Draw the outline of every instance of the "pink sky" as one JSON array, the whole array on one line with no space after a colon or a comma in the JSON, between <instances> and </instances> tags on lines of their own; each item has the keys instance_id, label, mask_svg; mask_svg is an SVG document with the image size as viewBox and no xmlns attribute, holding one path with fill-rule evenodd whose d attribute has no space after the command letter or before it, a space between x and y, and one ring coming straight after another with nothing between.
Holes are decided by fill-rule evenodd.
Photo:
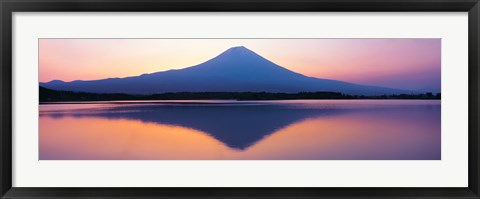
<instances>
[{"instance_id":1,"label":"pink sky","mask_svg":"<svg viewBox=\"0 0 480 199\"><path fill-rule=\"evenodd\" d=\"M118 77L136 76L142 74L183 68L199 64L212 58L231 47L238 46L244 46L275 63L288 69L308 76L340 80L355 83L405 89L432 89L436 91L440 91L441 45L441 39L39 39L39 82L47 82L53 80L71 81L76 80L91 80Z\"/></svg>"}]
</instances>

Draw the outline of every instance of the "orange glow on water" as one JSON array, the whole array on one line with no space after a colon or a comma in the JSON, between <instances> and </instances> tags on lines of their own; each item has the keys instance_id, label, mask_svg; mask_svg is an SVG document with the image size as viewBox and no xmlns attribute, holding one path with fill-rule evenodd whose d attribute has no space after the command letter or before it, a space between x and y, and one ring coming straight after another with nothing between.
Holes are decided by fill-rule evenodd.
<instances>
[{"instance_id":1,"label":"orange glow on water","mask_svg":"<svg viewBox=\"0 0 480 199\"><path fill-rule=\"evenodd\" d=\"M139 119L110 118L87 115L82 116L74 115L80 112L78 108L84 106L90 109L86 112L99 109L99 105L46 105L41 107L40 122L40 160L206 160L271 160L338 160L413 159L440 159L440 111L436 108L419 106L415 109L415 102L405 102L405 108L389 110L364 110L309 117L279 128L274 132L268 134L244 149L231 148L220 139L214 137L208 132L190 128L184 126L143 121ZM62 111L70 106L75 113L60 116L53 110ZM349 101L320 102L320 103L345 104L354 103ZM372 103L372 101L357 101L356 106ZM393 101L373 102L377 105L387 105ZM191 113L191 108L183 108ZM220 125L212 124L216 129ZM227 125L223 131L229 131ZM287 104L292 102L277 102ZM305 104L318 102L305 102ZM271 108L267 106L264 111Z\"/></svg>"},{"instance_id":2,"label":"orange glow on water","mask_svg":"<svg viewBox=\"0 0 480 199\"><path fill-rule=\"evenodd\" d=\"M421 126L415 126L409 125L394 129L392 126L398 127L401 122L395 122L380 118L366 118L361 115L351 115L347 116L315 119L310 119L300 122L294 124L282 129L256 144L241 154L237 154L239 159L308 159L313 155L319 159L375 159L378 157L389 154L410 154L422 149L426 143L439 141L435 132L441 131L439 127L434 129L427 129ZM435 150L441 150L438 146Z\"/></svg>"},{"instance_id":3,"label":"orange glow on water","mask_svg":"<svg viewBox=\"0 0 480 199\"><path fill-rule=\"evenodd\" d=\"M187 128L175 126L153 124L132 120L113 120L98 118L75 118L69 117L60 119L56 119L48 117L41 117L40 133L41 151L47 154L56 154L56 157L61 157L65 159L173 159L222 159L222 152L230 150L220 142L199 131ZM39 159L48 159L50 158L41 154Z\"/></svg>"}]
</instances>

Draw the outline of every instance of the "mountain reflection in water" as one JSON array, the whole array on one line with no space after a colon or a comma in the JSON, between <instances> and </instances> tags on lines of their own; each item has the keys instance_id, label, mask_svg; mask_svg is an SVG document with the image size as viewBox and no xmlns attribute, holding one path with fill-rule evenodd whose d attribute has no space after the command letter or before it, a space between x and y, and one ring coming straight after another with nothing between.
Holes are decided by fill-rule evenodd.
<instances>
[{"instance_id":1,"label":"mountain reflection in water","mask_svg":"<svg viewBox=\"0 0 480 199\"><path fill-rule=\"evenodd\" d=\"M366 159L440 159L440 101L392 100L293 100L289 101L252 101L248 102L226 101L158 101L132 102L109 102L74 104L46 104L40 106L40 159L202 159L303 159L307 160Z\"/></svg>"}]
</instances>

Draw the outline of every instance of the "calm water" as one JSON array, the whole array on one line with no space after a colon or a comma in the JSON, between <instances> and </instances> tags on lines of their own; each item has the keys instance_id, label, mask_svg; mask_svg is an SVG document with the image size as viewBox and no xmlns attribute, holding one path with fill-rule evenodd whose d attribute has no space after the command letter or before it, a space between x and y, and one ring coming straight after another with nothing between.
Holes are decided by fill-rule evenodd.
<instances>
[{"instance_id":1,"label":"calm water","mask_svg":"<svg viewBox=\"0 0 480 199\"><path fill-rule=\"evenodd\" d=\"M256 160L260 159L277 160L435 160L441 159L441 108L439 100L298 100L276 101L250 101L246 102L219 100L186 100L182 101L123 101L70 104L41 104L39 116L40 160L150 160L233 159Z\"/></svg>"}]
</instances>

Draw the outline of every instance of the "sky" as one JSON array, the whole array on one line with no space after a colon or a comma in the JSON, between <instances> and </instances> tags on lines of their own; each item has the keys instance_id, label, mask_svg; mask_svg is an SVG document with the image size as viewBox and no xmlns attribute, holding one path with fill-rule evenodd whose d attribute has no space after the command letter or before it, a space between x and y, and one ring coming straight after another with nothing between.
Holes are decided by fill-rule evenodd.
<instances>
[{"instance_id":1,"label":"sky","mask_svg":"<svg viewBox=\"0 0 480 199\"><path fill-rule=\"evenodd\" d=\"M244 46L265 58L285 68L308 76L322 78L339 80L354 83L402 89L440 91L441 57L441 39L430 39L425 39L39 39L39 82L45 82L56 80L68 81L79 80L92 80L119 77L137 76L142 74L190 67L204 62L216 56L229 48L237 46Z\"/></svg>"}]
</instances>

